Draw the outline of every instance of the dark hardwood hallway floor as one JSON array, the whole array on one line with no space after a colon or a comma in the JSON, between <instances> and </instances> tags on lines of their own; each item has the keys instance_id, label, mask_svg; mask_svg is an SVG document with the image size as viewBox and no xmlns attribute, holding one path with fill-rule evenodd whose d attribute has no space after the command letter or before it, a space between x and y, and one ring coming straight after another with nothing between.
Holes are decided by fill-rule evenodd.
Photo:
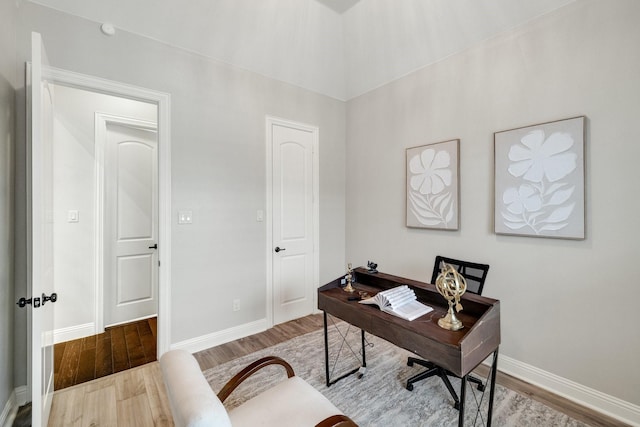
<instances>
[{"instance_id":1,"label":"dark hardwood hallway floor","mask_svg":"<svg viewBox=\"0 0 640 427\"><path fill-rule=\"evenodd\" d=\"M157 360L157 317L151 318L106 328L104 333L66 342L59 343L54 346L54 389L58 390L145 364Z\"/></svg>"}]
</instances>

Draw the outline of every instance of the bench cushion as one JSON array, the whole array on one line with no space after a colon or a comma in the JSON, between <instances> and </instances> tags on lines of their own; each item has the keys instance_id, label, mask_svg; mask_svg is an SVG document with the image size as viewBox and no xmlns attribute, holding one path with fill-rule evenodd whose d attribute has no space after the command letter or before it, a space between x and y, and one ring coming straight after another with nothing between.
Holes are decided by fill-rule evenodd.
<instances>
[{"instance_id":1,"label":"bench cushion","mask_svg":"<svg viewBox=\"0 0 640 427\"><path fill-rule=\"evenodd\" d=\"M290 427L313 427L324 419L336 414L343 414L335 406L318 391L299 377L295 376L279 382L271 388L267 390L229 411L229 416L234 427L256 427L267 426Z\"/></svg>"}]
</instances>

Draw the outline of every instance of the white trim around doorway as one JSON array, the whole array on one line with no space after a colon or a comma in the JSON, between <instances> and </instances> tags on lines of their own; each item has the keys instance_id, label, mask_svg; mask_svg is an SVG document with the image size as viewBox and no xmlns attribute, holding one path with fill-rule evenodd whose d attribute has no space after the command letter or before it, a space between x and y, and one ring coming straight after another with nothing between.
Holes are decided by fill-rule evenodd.
<instances>
[{"instance_id":1,"label":"white trim around doorway","mask_svg":"<svg viewBox=\"0 0 640 427\"><path fill-rule=\"evenodd\" d=\"M159 234L158 258L160 264L158 284L159 293L158 316L158 358L170 348L170 338L171 312L170 308L171 282L171 162L170 119L170 94L73 72L50 67L43 67L43 78L53 83L90 91L156 104L158 108L158 182L159 210L158 214Z\"/></svg>"}]
</instances>

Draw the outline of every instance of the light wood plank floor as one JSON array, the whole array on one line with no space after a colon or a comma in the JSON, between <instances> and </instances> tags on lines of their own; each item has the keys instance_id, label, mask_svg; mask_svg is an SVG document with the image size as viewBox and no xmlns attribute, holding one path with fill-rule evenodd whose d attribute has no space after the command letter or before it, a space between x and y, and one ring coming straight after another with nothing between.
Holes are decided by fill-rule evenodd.
<instances>
[{"instance_id":1,"label":"light wood plank floor","mask_svg":"<svg viewBox=\"0 0 640 427\"><path fill-rule=\"evenodd\" d=\"M125 427L174 426L158 362L153 362L142 366L55 392L49 426L99 427L112 426ZM306 333L322 328L322 315L313 315L282 324L264 332L200 352L195 355L203 370ZM595 427L626 426L622 423L531 385L499 372L497 379L498 383L545 404L574 418Z\"/></svg>"}]
</instances>

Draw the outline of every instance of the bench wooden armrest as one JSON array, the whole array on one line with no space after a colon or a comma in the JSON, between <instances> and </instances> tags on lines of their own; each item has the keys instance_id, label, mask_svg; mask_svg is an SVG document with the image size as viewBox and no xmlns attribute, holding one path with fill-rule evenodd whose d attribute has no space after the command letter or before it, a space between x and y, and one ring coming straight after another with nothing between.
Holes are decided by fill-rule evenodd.
<instances>
[{"instance_id":1,"label":"bench wooden armrest","mask_svg":"<svg viewBox=\"0 0 640 427\"><path fill-rule=\"evenodd\" d=\"M229 395L244 381L261 369L267 366L276 364L283 366L286 370L289 379L295 375L292 366L281 358L276 356L269 356L260 359L250 364L228 381L217 395L221 402L224 402Z\"/></svg>"},{"instance_id":2,"label":"bench wooden armrest","mask_svg":"<svg viewBox=\"0 0 640 427\"><path fill-rule=\"evenodd\" d=\"M356 423L347 416L339 414L341 415L335 415L328 417L319 423L314 427L358 427Z\"/></svg>"}]
</instances>

